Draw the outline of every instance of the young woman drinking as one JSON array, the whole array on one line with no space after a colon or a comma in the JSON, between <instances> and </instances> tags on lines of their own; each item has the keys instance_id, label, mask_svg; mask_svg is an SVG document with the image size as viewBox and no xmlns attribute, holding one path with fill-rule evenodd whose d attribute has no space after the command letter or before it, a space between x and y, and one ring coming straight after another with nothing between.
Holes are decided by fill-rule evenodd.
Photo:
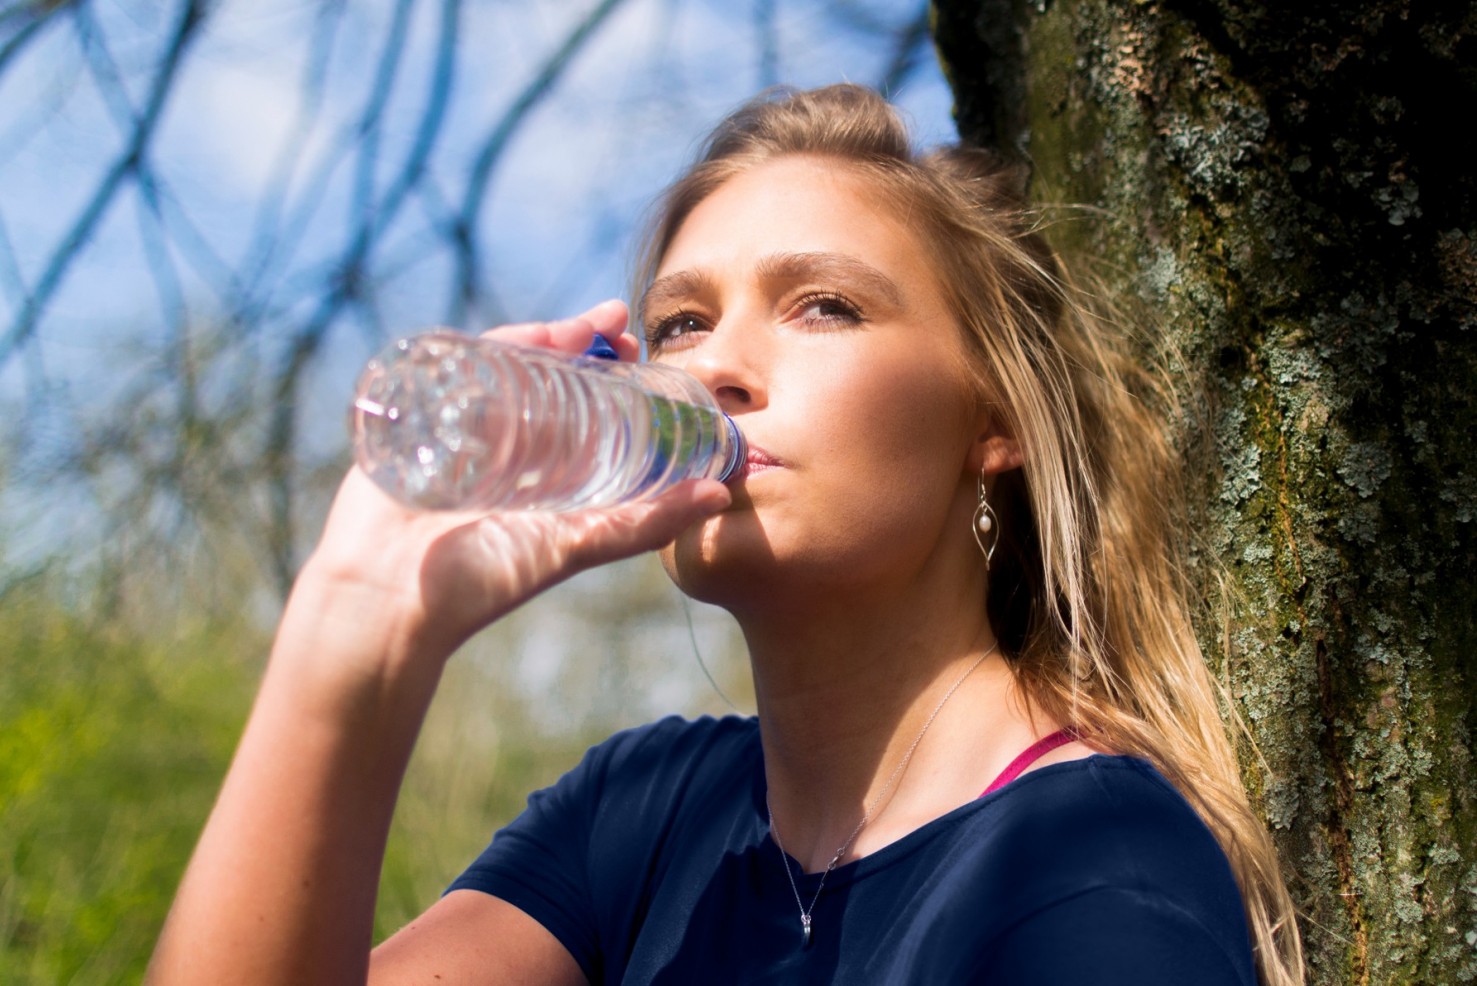
<instances>
[{"instance_id":1,"label":"young woman drinking","mask_svg":"<svg viewBox=\"0 0 1477 986\"><path fill-rule=\"evenodd\" d=\"M751 443L746 471L735 482L690 482L651 502L568 515L408 513L351 472L288 604L256 707L159 944L153 983L707 983L1290 984L1302 980L1297 933L1268 838L1247 805L1166 536L1170 453L1141 397L1147 384L1032 226L1019 173L988 153L955 148L916 156L897 117L875 93L844 86L765 96L729 117L663 203L644 257L639 316L652 358L681 366L708 386ZM666 721L613 736L529 805L423 916L370 953L376 883L400 778L445 661L475 631L574 571L655 547L681 590L732 612L750 648L759 716ZM598 331L634 359L624 305L611 301L571 321L499 329L499 337L578 353Z\"/></svg>"}]
</instances>

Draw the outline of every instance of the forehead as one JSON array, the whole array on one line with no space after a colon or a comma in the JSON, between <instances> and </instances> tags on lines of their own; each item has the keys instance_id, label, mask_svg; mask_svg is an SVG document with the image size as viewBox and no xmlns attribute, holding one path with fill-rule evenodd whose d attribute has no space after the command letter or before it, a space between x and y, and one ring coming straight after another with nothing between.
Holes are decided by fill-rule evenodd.
<instances>
[{"instance_id":1,"label":"forehead","mask_svg":"<svg viewBox=\"0 0 1477 986\"><path fill-rule=\"evenodd\" d=\"M900 276L913 276L929 267L919 238L902 223L878 184L844 161L816 156L793 155L766 161L729 179L696 205L681 224L658 265L657 276L688 268L718 269L764 255L826 253L851 256Z\"/></svg>"}]
</instances>

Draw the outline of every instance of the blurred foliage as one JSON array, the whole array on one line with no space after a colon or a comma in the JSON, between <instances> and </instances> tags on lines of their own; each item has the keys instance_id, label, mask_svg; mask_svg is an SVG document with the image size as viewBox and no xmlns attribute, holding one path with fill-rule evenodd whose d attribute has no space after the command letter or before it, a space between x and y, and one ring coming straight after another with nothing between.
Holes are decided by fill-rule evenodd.
<instances>
[{"instance_id":1,"label":"blurred foliage","mask_svg":"<svg viewBox=\"0 0 1477 986\"><path fill-rule=\"evenodd\" d=\"M251 700L269 637L260 626L219 615L163 630L80 617L57 600L66 593L44 578L10 590L0 610L0 981L9 984L111 984L141 977L178 881L220 784ZM383 872L376 936L381 939L422 911L486 842L493 829L519 811L528 792L550 782L575 760L594 732L578 728L551 736L523 719L519 700L498 686L486 663L470 660L453 664L418 748L399 807Z\"/></svg>"},{"instance_id":2,"label":"blurred foliage","mask_svg":"<svg viewBox=\"0 0 1477 986\"><path fill-rule=\"evenodd\" d=\"M140 978L181 875L227 768L269 647L276 599L249 564L232 563L228 549L211 561L205 549L170 554L146 540L132 552L117 545L110 562L81 575L47 569L0 592L0 982L8 986L126 983ZM665 711L732 712L707 682L692 652L696 641L722 688L742 704L753 701L732 627L704 607L695 611L692 643L660 566L649 556L579 577L478 637L452 662L427 719L398 804L383 871L375 934L381 940L425 909L486 844L493 831L520 811L528 793L550 783L600 737ZM551 617L558 617L565 634L550 636ZM261 601L249 603L253 581Z\"/></svg>"},{"instance_id":3,"label":"blurred foliage","mask_svg":"<svg viewBox=\"0 0 1477 986\"><path fill-rule=\"evenodd\" d=\"M56 604L42 586L33 584L9 592L0 619L0 966L8 983L112 983L140 974L242 722L255 670L248 656L259 651L260 634L239 626L201 625L155 640L76 616Z\"/></svg>"}]
</instances>

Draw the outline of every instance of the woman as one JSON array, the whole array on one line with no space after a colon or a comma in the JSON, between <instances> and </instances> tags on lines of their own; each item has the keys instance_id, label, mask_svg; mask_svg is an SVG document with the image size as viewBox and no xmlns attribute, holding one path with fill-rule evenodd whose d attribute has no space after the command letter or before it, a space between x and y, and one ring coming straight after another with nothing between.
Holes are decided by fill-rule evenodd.
<instances>
[{"instance_id":1,"label":"woman","mask_svg":"<svg viewBox=\"0 0 1477 986\"><path fill-rule=\"evenodd\" d=\"M746 473L731 485L691 482L650 503L569 515L415 515L393 506L357 473L349 475L287 608L257 706L154 957L153 982L688 982L1293 983L1302 979L1296 931L1268 839L1248 808L1167 546L1163 492L1169 454L1137 395L1146 388L1022 213L1019 174L983 151L948 150L915 160L898 119L875 93L843 86L763 98L733 114L664 202L645 258L640 316L652 355L697 375L741 426L752 445ZM422 917L368 955L377 874L400 776L444 662L468 635L580 568L662 546L663 563L685 593L725 606L740 622L752 656L759 720L666 721L613 737L527 809ZM613 301L570 321L500 330L508 339L579 352L597 331L634 358L623 305Z\"/></svg>"}]
</instances>

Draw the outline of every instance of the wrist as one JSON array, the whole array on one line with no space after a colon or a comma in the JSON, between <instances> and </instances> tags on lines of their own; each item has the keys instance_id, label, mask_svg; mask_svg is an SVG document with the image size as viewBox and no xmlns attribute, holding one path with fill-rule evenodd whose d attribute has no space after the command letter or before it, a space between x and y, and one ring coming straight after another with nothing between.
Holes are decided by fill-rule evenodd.
<instances>
[{"instance_id":1,"label":"wrist","mask_svg":"<svg viewBox=\"0 0 1477 986\"><path fill-rule=\"evenodd\" d=\"M423 608L414 596L391 586L374 585L353 577L343 577L310 559L295 583L281 619L271 657L271 668L292 679L299 688L357 706L364 702L381 702L396 695L423 695L428 702L446 662L459 642L430 632Z\"/></svg>"}]
</instances>

